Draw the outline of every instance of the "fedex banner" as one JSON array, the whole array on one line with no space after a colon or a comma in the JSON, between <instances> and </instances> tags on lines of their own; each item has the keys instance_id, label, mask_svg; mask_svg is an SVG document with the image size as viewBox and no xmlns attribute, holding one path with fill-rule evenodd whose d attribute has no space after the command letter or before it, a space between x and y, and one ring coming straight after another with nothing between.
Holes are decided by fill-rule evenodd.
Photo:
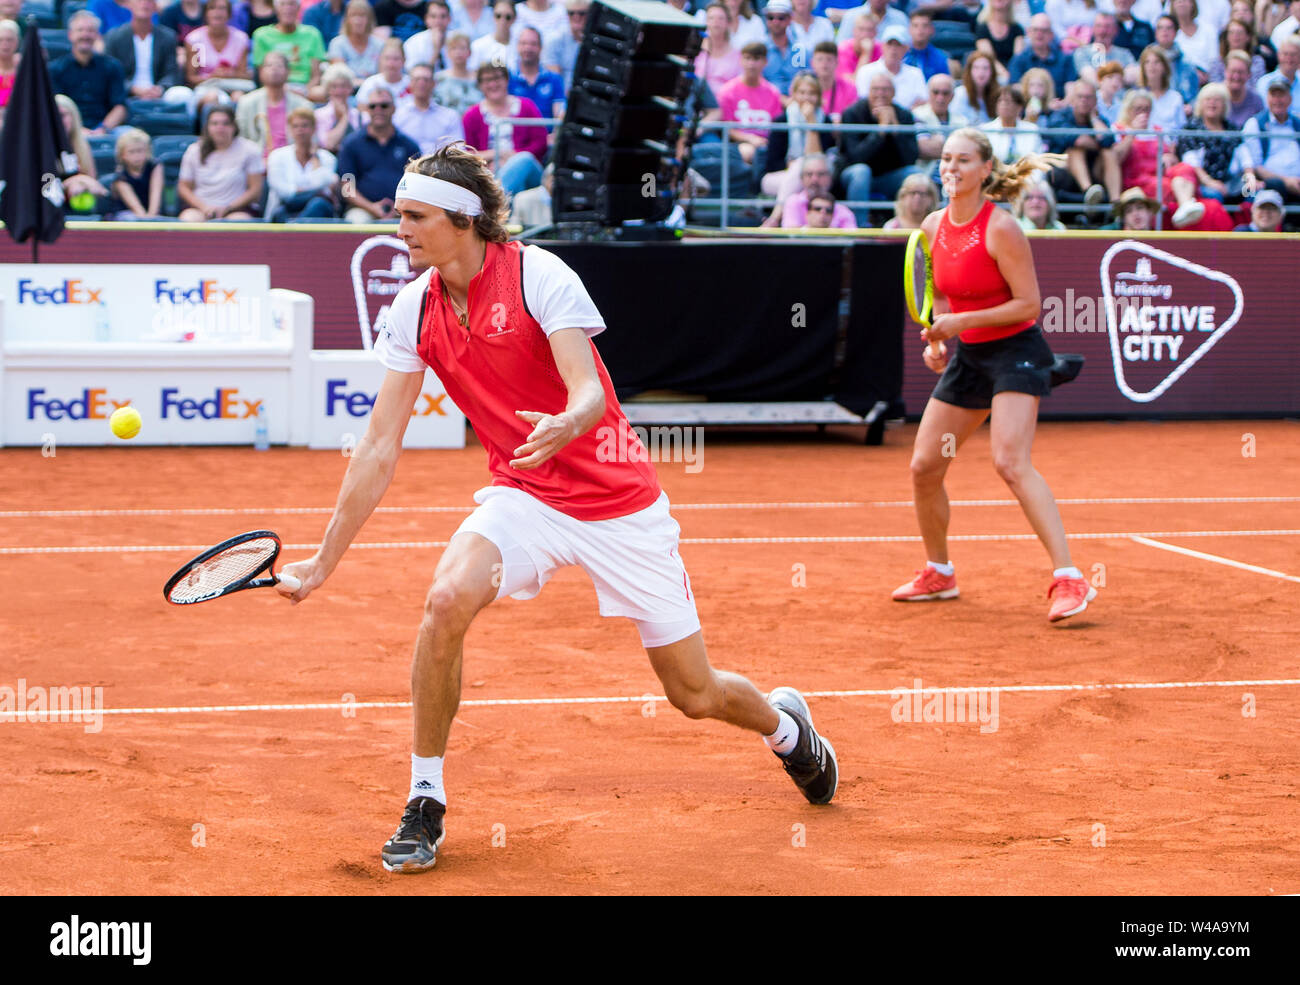
<instances>
[{"instance_id":1,"label":"fedex banner","mask_svg":"<svg viewBox=\"0 0 1300 985\"><path fill-rule=\"evenodd\" d=\"M70 371L12 369L6 373L3 411L6 443L16 445L64 444L73 445L98 445L118 442L109 429L108 419L118 407L133 406L143 419L139 444L253 444L259 415L264 417L271 443L286 443L289 439L290 378L287 371L244 369L222 371L176 368L163 371L105 368Z\"/></svg>"},{"instance_id":2,"label":"fedex banner","mask_svg":"<svg viewBox=\"0 0 1300 985\"><path fill-rule=\"evenodd\" d=\"M369 352L328 351L313 353L311 365L311 394L310 447L349 450L365 432L374 403L387 371ZM429 370L413 408L403 444L407 448L463 448L465 444L465 418L447 395L435 375Z\"/></svg>"},{"instance_id":3,"label":"fedex banner","mask_svg":"<svg viewBox=\"0 0 1300 985\"><path fill-rule=\"evenodd\" d=\"M272 326L269 303L270 271L266 265L53 264L0 264L0 296L5 299L7 324L4 332L9 340L47 343L245 341L269 338Z\"/></svg>"}]
</instances>

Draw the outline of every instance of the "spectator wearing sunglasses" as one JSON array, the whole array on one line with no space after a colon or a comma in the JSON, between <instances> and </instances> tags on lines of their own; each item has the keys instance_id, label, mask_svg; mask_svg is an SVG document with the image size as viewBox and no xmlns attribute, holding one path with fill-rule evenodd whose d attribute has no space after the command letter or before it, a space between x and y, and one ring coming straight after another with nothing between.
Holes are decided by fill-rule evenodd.
<instances>
[{"instance_id":1,"label":"spectator wearing sunglasses","mask_svg":"<svg viewBox=\"0 0 1300 985\"><path fill-rule=\"evenodd\" d=\"M393 193L409 160L420 155L420 148L413 140L396 129L392 123L396 104L387 88L376 87L362 109L369 113L369 120L365 129L349 135L341 145L337 169L341 179L341 193L345 209L344 218L351 223L362 223L397 220L393 208Z\"/></svg>"},{"instance_id":2,"label":"spectator wearing sunglasses","mask_svg":"<svg viewBox=\"0 0 1300 985\"><path fill-rule=\"evenodd\" d=\"M832 195L828 193L818 193L810 198L806 214L804 229L825 229L832 228L832 220L836 203Z\"/></svg>"},{"instance_id":3,"label":"spectator wearing sunglasses","mask_svg":"<svg viewBox=\"0 0 1300 985\"><path fill-rule=\"evenodd\" d=\"M542 61L547 70L560 75L563 79L566 90L570 87L577 56L585 33L585 27L590 6L590 0L566 0L567 30L547 42L543 52Z\"/></svg>"},{"instance_id":4,"label":"spectator wearing sunglasses","mask_svg":"<svg viewBox=\"0 0 1300 985\"><path fill-rule=\"evenodd\" d=\"M763 77L777 87L783 96L789 93L791 84L800 67L799 63L807 64L808 53L796 45L789 33L791 18L791 8L789 0L769 0L763 14L767 30L766 44L768 55Z\"/></svg>"},{"instance_id":5,"label":"spectator wearing sunglasses","mask_svg":"<svg viewBox=\"0 0 1300 985\"><path fill-rule=\"evenodd\" d=\"M509 72L517 71L517 62L513 44L511 43L512 33L516 19L516 6L511 0L496 0L493 9L494 28L492 33L478 38L471 43L470 56L467 66L470 71L475 72L481 65L496 65L505 67Z\"/></svg>"}]
</instances>

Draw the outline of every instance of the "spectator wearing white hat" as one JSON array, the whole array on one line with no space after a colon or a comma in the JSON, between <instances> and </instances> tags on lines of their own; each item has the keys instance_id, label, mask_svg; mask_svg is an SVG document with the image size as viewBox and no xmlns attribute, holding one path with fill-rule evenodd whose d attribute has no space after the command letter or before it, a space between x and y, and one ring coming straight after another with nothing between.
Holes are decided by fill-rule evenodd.
<instances>
[{"instance_id":1,"label":"spectator wearing white hat","mask_svg":"<svg viewBox=\"0 0 1300 985\"><path fill-rule=\"evenodd\" d=\"M1300 202L1300 141L1289 134L1300 134L1300 119L1292 113L1292 97L1291 88L1284 79L1276 78L1270 82L1266 95L1267 109L1248 120L1242 128L1244 161L1243 176L1276 191L1287 201ZM1273 138L1274 134L1287 134Z\"/></svg>"},{"instance_id":2,"label":"spectator wearing white hat","mask_svg":"<svg viewBox=\"0 0 1300 985\"><path fill-rule=\"evenodd\" d=\"M768 54L764 78L776 86L783 96L788 95L795 75L802 69L808 66L811 56L811 50L798 45L791 33L792 9L789 0L769 0L762 15L766 24L767 34L765 38Z\"/></svg>"},{"instance_id":3,"label":"spectator wearing white hat","mask_svg":"<svg viewBox=\"0 0 1300 985\"><path fill-rule=\"evenodd\" d=\"M882 54L880 59L859 69L855 78L859 98L865 98L869 91L872 79L882 74L890 78L894 91L893 102L907 110L927 101L928 96L925 76L920 68L904 64L903 58L911 42L908 28L892 25L877 34L882 47Z\"/></svg>"},{"instance_id":4,"label":"spectator wearing white hat","mask_svg":"<svg viewBox=\"0 0 1300 985\"><path fill-rule=\"evenodd\" d=\"M1251 223L1237 226L1235 232L1260 232L1273 233L1282 232L1283 204L1281 196L1273 189L1266 189L1256 194L1251 207Z\"/></svg>"}]
</instances>

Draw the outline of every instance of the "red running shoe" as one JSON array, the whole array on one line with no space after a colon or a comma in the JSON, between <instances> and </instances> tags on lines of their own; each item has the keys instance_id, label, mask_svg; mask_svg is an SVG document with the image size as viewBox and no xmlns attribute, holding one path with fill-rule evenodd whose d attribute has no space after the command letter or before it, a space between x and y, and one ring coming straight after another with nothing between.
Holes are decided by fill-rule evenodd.
<instances>
[{"instance_id":1,"label":"red running shoe","mask_svg":"<svg viewBox=\"0 0 1300 985\"><path fill-rule=\"evenodd\" d=\"M916 572L916 576L912 581L901 586L891 594L894 601L923 601L953 599L960 595L956 583L955 574L947 577L928 565Z\"/></svg>"},{"instance_id":2,"label":"red running shoe","mask_svg":"<svg viewBox=\"0 0 1300 985\"><path fill-rule=\"evenodd\" d=\"M1097 591L1084 579L1065 576L1053 579L1047 594L1051 602L1048 621L1056 622L1083 612L1089 603L1097 596Z\"/></svg>"}]
</instances>

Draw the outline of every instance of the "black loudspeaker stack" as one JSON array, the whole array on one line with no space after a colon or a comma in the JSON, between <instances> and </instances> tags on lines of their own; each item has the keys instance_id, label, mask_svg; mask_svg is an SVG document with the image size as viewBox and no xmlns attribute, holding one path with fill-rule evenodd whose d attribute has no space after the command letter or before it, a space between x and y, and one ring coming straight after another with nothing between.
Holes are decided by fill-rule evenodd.
<instances>
[{"instance_id":1,"label":"black loudspeaker stack","mask_svg":"<svg viewBox=\"0 0 1300 985\"><path fill-rule=\"evenodd\" d=\"M553 222L613 227L630 220L657 222L667 218L673 207L681 164L675 157L676 142L685 120L685 105L693 78L693 65L702 34L696 21L660 0L598 0L590 8L563 119L554 146Z\"/></svg>"}]
</instances>

